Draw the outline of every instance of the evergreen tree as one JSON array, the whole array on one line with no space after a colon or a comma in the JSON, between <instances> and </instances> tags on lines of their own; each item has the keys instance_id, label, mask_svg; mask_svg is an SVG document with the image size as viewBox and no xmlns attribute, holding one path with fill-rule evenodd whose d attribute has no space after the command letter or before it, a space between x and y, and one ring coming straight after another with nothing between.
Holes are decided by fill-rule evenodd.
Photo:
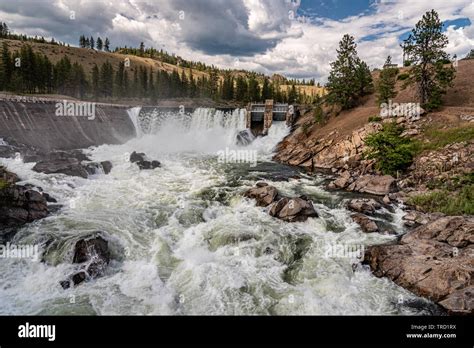
<instances>
[{"instance_id":1,"label":"evergreen tree","mask_svg":"<svg viewBox=\"0 0 474 348\"><path fill-rule=\"evenodd\" d=\"M93 37L91 36L89 41L90 45L91 50L92 49L95 49L95 42Z\"/></svg>"},{"instance_id":2,"label":"evergreen tree","mask_svg":"<svg viewBox=\"0 0 474 348\"><path fill-rule=\"evenodd\" d=\"M218 98L218 88L219 78L216 69L212 69L210 73L208 84L209 97L216 99Z\"/></svg>"},{"instance_id":3,"label":"evergreen tree","mask_svg":"<svg viewBox=\"0 0 474 348\"><path fill-rule=\"evenodd\" d=\"M291 88L288 94L288 103L290 104L294 104L298 99L298 94L296 90L295 84L292 84Z\"/></svg>"},{"instance_id":4,"label":"evergreen tree","mask_svg":"<svg viewBox=\"0 0 474 348\"><path fill-rule=\"evenodd\" d=\"M247 92L248 88L246 80L241 76L238 76L236 81L236 85L235 98L237 101L247 101Z\"/></svg>"},{"instance_id":5,"label":"evergreen tree","mask_svg":"<svg viewBox=\"0 0 474 348\"><path fill-rule=\"evenodd\" d=\"M383 69L380 73L379 79L377 85L378 101L379 105L383 103L388 103L390 99L394 98L397 94L395 87L398 73L398 69L390 66L391 64L391 56L388 56Z\"/></svg>"},{"instance_id":6,"label":"evergreen tree","mask_svg":"<svg viewBox=\"0 0 474 348\"><path fill-rule=\"evenodd\" d=\"M262 101L273 98L272 97L272 92L270 86L269 81L267 77L265 77L263 82L262 91L262 95L261 99Z\"/></svg>"},{"instance_id":7,"label":"evergreen tree","mask_svg":"<svg viewBox=\"0 0 474 348\"><path fill-rule=\"evenodd\" d=\"M441 96L445 94L448 87L452 86L452 82L455 76L455 70L452 64L447 67L445 63L449 61L450 57L444 50L448 43L448 38L443 32L443 24L440 20L438 14L434 9L425 13L422 18L416 25L409 36L404 42L404 46L405 54L410 57L412 67L409 72L408 84L416 83L421 104L428 110L437 109L442 103Z\"/></svg>"},{"instance_id":8,"label":"evergreen tree","mask_svg":"<svg viewBox=\"0 0 474 348\"><path fill-rule=\"evenodd\" d=\"M103 42L101 38L99 37L98 36L96 43L97 50L102 50L103 48Z\"/></svg>"},{"instance_id":9,"label":"evergreen tree","mask_svg":"<svg viewBox=\"0 0 474 348\"><path fill-rule=\"evenodd\" d=\"M99 98L100 94L99 79L100 81L100 74L98 66L95 63L92 69L92 91L93 95L95 98Z\"/></svg>"},{"instance_id":10,"label":"evergreen tree","mask_svg":"<svg viewBox=\"0 0 474 348\"><path fill-rule=\"evenodd\" d=\"M255 74L250 74L250 76L248 80L248 100L252 102L255 102L260 101L260 97L261 97L259 85L257 80Z\"/></svg>"},{"instance_id":11,"label":"evergreen tree","mask_svg":"<svg viewBox=\"0 0 474 348\"><path fill-rule=\"evenodd\" d=\"M106 52L110 52L110 42L108 38L106 37L104 44L104 49Z\"/></svg>"},{"instance_id":12,"label":"evergreen tree","mask_svg":"<svg viewBox=\"0 0 474 348\"><path fill-rule=\"evenodd\" d=\"M2 89L9 90L11 86L10 87L10 83L13 71L13 63L12 58L10 54L8 45L6 41L4 41L2 45L2 59L0 67L0 86L2 86Z\"/></svg>"},{"instance_id":13,"label":"evergreen tree","mask_svg":"<svg viewBox=\"0 0 474 348\"><path fill-rule=\"evenodd\" d=\"M359 98L372 90L372 80L369 69L366 63L360 60L357 54L357 46L352 36L345 34L339 44L337 60L331 63L331 71L328 80L327 88L329 92L327 98L328 103L340 105L344 110L355 106L358 99Z\"/></svg>"}]
</instances>

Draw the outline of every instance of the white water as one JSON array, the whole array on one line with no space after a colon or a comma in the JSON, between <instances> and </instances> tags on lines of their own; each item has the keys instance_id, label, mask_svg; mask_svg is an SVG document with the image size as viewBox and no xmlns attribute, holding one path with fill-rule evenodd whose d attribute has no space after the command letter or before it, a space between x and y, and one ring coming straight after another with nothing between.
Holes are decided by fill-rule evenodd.
<instances>
[{"instance_id":1,"label":"white water","mask_svg":"<svg viewBox=\"0 0 474 348\"><path fill-rule=\"evenodd\" d=\"M231 116L200 108L191 117L139 115L139 109L131 112L140 136L123 145L105 145L87 150L94 161L110 160L114 166L110 175L97 175L88 179L42 174L30 171L34 164L25 164L19 160L0 160L25 181L40 186L64 205L60 212L23 228L11 243L24 244L40 243L43 253L49 248L45 263L35 263L28 260L0 259L0 314L291 314L417 314L421 311L395 304L401 294L405 300L415 300L414 296L387 280L377 278L361 266L352 271L353 259L324 257L324 243L369 245L389 240L394 237L362 233L341 203L341 197L324 191L321 177L286 181L273 183L283 194L294 195L306 194L314 198L316 208L321 217L302 223L288 224L272 218L252 202L242 197L242 192L256 182L256 176L277 165L269 163L273 148L289 131L283 124L275 124L267 137L256 139L247 149L257 151L261 167L250 173L248 164L217 164L215 153L227 147L236 149L235 136L243 127L244 115L238 110ZM67 290L62 289L59 282L72 272L75 266L70 264L71 252L76 240L101 230L108 240L114 259L104 277ZM140 171L128 161L131 151L145 152L150 158L160 160L163 167L150 171ZM295 244L303 239L309 248L298 269L285 278L284 274ZM47 240L55 242L46 247Z\"/></svg>"}]
</instances>

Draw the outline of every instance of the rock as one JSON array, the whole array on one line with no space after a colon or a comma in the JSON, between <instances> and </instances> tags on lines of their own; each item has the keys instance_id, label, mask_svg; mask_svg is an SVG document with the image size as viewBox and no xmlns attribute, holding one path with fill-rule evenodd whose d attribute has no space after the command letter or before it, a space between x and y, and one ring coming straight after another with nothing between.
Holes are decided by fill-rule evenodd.
<instances>
[{"instance_id":1,"label":"rock","mask_svg":"<svg viewBox=\"0 0 474 348\"><path fill-rule=\"evenodd\" d=\"M155 160L149 160L145 154L143 153L138 153L134 151L131 155L130 158L130 162L135 163L136 163L141 170L149 170L153 169L158 168L162 165L160 162Z\"/></svg>"},{"instance_id":2,"label":"rock","mask_svg":"<svg viewBox=\"0 0 474 348\"><path fill-rule=\"evenodd\" d=\"M6 170L4 167L0 166L0 180L7 183L8 184L14 184L19 181L20 181L19 177L17 175Z\"/></svg>"},{"instance_id":3,"label":"rock","mask_svg":"<svg viewBox=\"0 0 474 348\"><path fill-rule=\"evenodd\" d=\"M310 217L318 217L318 215L314 208L312 204L309 200L302 198L290 198L287 202L277 215L279 219L289 222L299 222L306 221Z\"/></svg>"},{"instance_id":4,"label":"rock","mask_svg":"<svg viewBox=\"0 0 474 348\"><path fill-rule=\"evenodd\" d=\"M45 218L49 213L46 199L43 194L23 186L15 185L10 185L0 189L0 242L5 241L21 226L39 219Z\"/></svg>"},{"instance_id":5,"label":"rock","mask_svg":"<svg viewBox=\"0 0 474 348\"><path fill-rule=\"evenodd\" d=\"M360 225L361 228L364 232L369 233L378 232L378 227L374 221L373 221L368 217L362 214L354 214L350 217L352 217L353 221Z\"/></svg>"},{"instance_id":6,"label":"rock","mask_svg":"<svg viewBox=\"0 0 474 348\"><path fill-rule=\"evenodd\" d=\"M70 276L68 280L62 281L60 283L63 288L66 289L70 287L72 282L73 285L77 285L87 280L98 278L104 274L106 268L110 261L110 253L108 249L108 242L100 236L91 238L79 240L75 245L74 249L73 264L81 264L81 269L77 272Z\"/></svg>"},{"instance_id":7,"label":"rock","mask_svg":"<svg viewBox=\"0 0 474 348\"><path fill-rule=\"evenodd\" d=\"M246 146L252 143L255 138L250 129L245 129L247 130L240 131L236 136L236 145L241 146Z\"/></svg>"},{"instance_id":8,"label":"rock","mask_svg":"<svg viewBox=\"0 0 474 348\"><path fill-rule=\"evenodd\" d=\"M372 246L367 249L364 262L368 263L374 274L379 277L386 276L399 285L416 294L430 299L438 303L451 313L456 314L472 314L474 310L472 298L472 282L474 271L474 260L472 256L474 252L474 217L442 217L417 228L404 235L398 244Z\"/></svg>"},{"instance_id":9,"label":"rock","mask_svg":"<svg viewBox=\"0 0 474 348\"><path fill-rule=\"evenodd\" d=\"M385 195L383 198L383 203L387 205L391 204L391 201L388 195Z\"/></svg>"},{"instance_id":10,"label":"rock","mask_svg":"<svg viewBox=\"0 0 474 348\"><path fill-rule=\"evenodd\" d=\"M350 171L345 170L345 171L341 173L340 177L333 182L334 186L337 188L343 189L349 185L351 181L351 174L348 172Z\"/></svg>"},{"instance_id":11,"label":"rock","mask_svg":"<svg viewBox=\"0 0 474 348\"><path fill-rule=\"evenodd\" d=\"M285 197L282 198L276 202L272 203L271 208L270 206L269 214L273 217L277 217L281 210L285 207L289 200L289 198Z\"/></svg>"},{"instance_id":12,"label":"rock","mask_svg":"<svg viewBox=\"0 0 474 348\"><path fill-rule=\"evenodd\" d=\"M365 214L371 214L375 213L375 211L381 208L381 206L378 202L373 199L352 199L347 205L350 210Z\"/></svg>"},{"instance_id":13,"label":"rock","mask_svg":"<svg viewBox=\"0 0 474 348\"><path fill-rule=\"evenodd\" d=\"M411 137L415 136L419 134L418 130L414 129L410 129L405 131L401 134L401 137Z\"/></svg>"},{"instance_id":14,"label":"rock","mask_svg":"<svg viewBox=\"0 0 474 348\"><path fill-rule=\"evenodd\" d=\"M258 183L256 187L251 188L244 193L244 197L255 199L257 202L257 206L268 207L268 213L272 216L288 222L299 222L307 220L310 217L317 217L318 215L314 208L312 203L308 198L304 196L292 198L288 197L280 197L276 188L265 183Z\"/></svg>"},{"instance_id":15,"label":"rock","mask_svg":"<svg viewBox=\"0 0 474 348\"><path fill-rule=\"evenodd\" d=\"M386 175L382 176L374 175L365 175L360 177L352 184L346 190L352 191L371 194L384 196L397 190L396 181L392 176Z\"/></svg>"},{"instance_id":16,"label":"rock","mask_svg":"<svg viewBox=\"0 0 474 348\"><path fill-rule=\"evenodd\" d=\"M89 175L105 174L109 174L112 168L113 167L111 162L109 161L105 161L101 162L91 162L83 165Z\"/></svg>"},{"instance_id":17,"label":"rock","mask_svg":"<svg viewBox=\"0 0 474 348\"><path fill-rule=\"evenodd\" d=\"M426 214L416 211L410 211L409 213L403 216L404 224L407 226L411 227L423 225L427 224L430 220L429 216Z\"/></svg>"},{"instance_id":18,"label":"rock","mask_svg":"<svg viewBox=\"0 0 474 348\"><path fill-rule=\"evenodd\" d=\"M257 206L260 206L265 207L271 204L275 199L278 193L277 189L275 187L267 185L268 186L263 186L249 189L249 190L244 193L244 197L255 199L257 202Z\"/></svg>"},{"instance_id":19,"label":"rock","mask_svg":"<svg viewBox=\"0 0 474 348\"><path fill-rule=\"evenodd\" d=\"M86 178L88 177L88 172L76 158L61 158L59 159L55 159L42 161L37 163L33 168L34 171L43 173L48 174L57 174L59 173L71 176Z\"/></svg>"},{"instance_id":20,"label":"rock","mask_svg":"<svg viewBox=\"0 0 474 348\"><path fill-rule=\"evenodd\" d=\"M104 173L105 174L109 174L111 171L113 167L112 163L109 161L104 161L100 162L102 166Z\"/></svg>"}]
</instances>

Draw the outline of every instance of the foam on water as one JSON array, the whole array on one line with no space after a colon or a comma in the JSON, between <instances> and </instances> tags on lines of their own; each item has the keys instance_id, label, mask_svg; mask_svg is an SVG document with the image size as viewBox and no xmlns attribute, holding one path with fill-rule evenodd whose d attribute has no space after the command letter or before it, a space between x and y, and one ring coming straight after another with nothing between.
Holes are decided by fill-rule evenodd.
<instances>
[{"instance_id":1,"label":"foam on water","mask_svg":"<svg viewBox=\"0 0 474 348\"><path fill-rule=\"evenodd\" d=\"M0 259L0 314L309 314L421 314L423 310L400 307L395 303L400 294L406 299L419 300L387 279L378 279L360 265L354 273L351 259L324 257L324 243L348 243L366 245L388 241L394 237L362 233L342 204L342 198L323 189L321 177L272 183L283 193L293 195L307 194L314 199L320 218L301 223L289 224L272 218L252 201L242 197L242 192L255 182L243 176L237 183L229 179L229 166L217 163L215 152L227 147L236 148L235 136L244 126L243 112L239 110L229 115L201 108L183 122L182 115L155 116L155 121L146 123L149 130L124 145L104 145L86 150L94 161L110 160L114 167L109 175L99 174L87 179L37 173L31 170L34 164L25 164L20 160L0 160L25 181L42 187L64 206L61 211L25 227L16 235L12 243L41 244L41 251L47 251L46 263L34 263L27 260ZM108 237L113 259L105 276L74 288L63 290L58 283L75 269L70 263L72 250L76 240L100 230ZM289 131L283 124L274 124L267 137L257 139L247 148L258 152L260 161L269 161L274 147ZM142 171L128 161L131 151L145 152L149 157L162 161L162 167L151 171ZM303 243L308 247L302 259L292 264L293 248ZM136 125L142 131L142 115L135 109ZM248 168L248 164L239 164L241 170Z\"/></svg>"}]
</instances>

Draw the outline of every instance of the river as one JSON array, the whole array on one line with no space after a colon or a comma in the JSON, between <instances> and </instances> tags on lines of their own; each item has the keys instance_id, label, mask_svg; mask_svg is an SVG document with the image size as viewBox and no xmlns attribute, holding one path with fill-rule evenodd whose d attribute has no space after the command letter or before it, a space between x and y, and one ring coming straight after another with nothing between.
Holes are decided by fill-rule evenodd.
<instances>
[{"instance_id":1,"label":"river","mask_svg":"<svg viewBox=\"0 0 474 348\"><path fill-rule=\"evenodd\" d=\"M63 207L49 217L23 227L10 243L39 245L45 262L36 262L26 259L0 259L0 314L86 315L188 315L192 314L221 315L391 315L430 314L433 304L408 292L387 279L377 278L355 258L327 253L339 246L366 246L393 240L396 236L362 232L343 205L348 195L326 191L323 174L309 175L271 161L274 146L290 131L283 123L273 124L267 137L259 138L246 148L235 145L235 135L246 127L243 109L229 114L209 109L198 109L191 115L151 112L143 115L138 108L129 111L139 136L122 145L104 145L83 150L95 161L111 160L113 168L109 175L98 173L88 179L38 173L31 170L35 163L24 163L19 159L0 159L1 163L20 176L24 182L39 186L58 200ZM292 224L272 218L252 201L242 197L242 193L260 180L265 180L287 195L305 195L311 198L320 217ZM73 246L80 239L98 231L109 241L112 259L105 276L66 291L58 284L76 269L71 263ZM151 171L141 171L128 160L132 151L143 152L162 163L162 167ZM217 152L243 151L257 155L257 163L227 163L218 159ZM403 233L400 208L381 216L395 233Z\"/></svg>"}]
</instances>

